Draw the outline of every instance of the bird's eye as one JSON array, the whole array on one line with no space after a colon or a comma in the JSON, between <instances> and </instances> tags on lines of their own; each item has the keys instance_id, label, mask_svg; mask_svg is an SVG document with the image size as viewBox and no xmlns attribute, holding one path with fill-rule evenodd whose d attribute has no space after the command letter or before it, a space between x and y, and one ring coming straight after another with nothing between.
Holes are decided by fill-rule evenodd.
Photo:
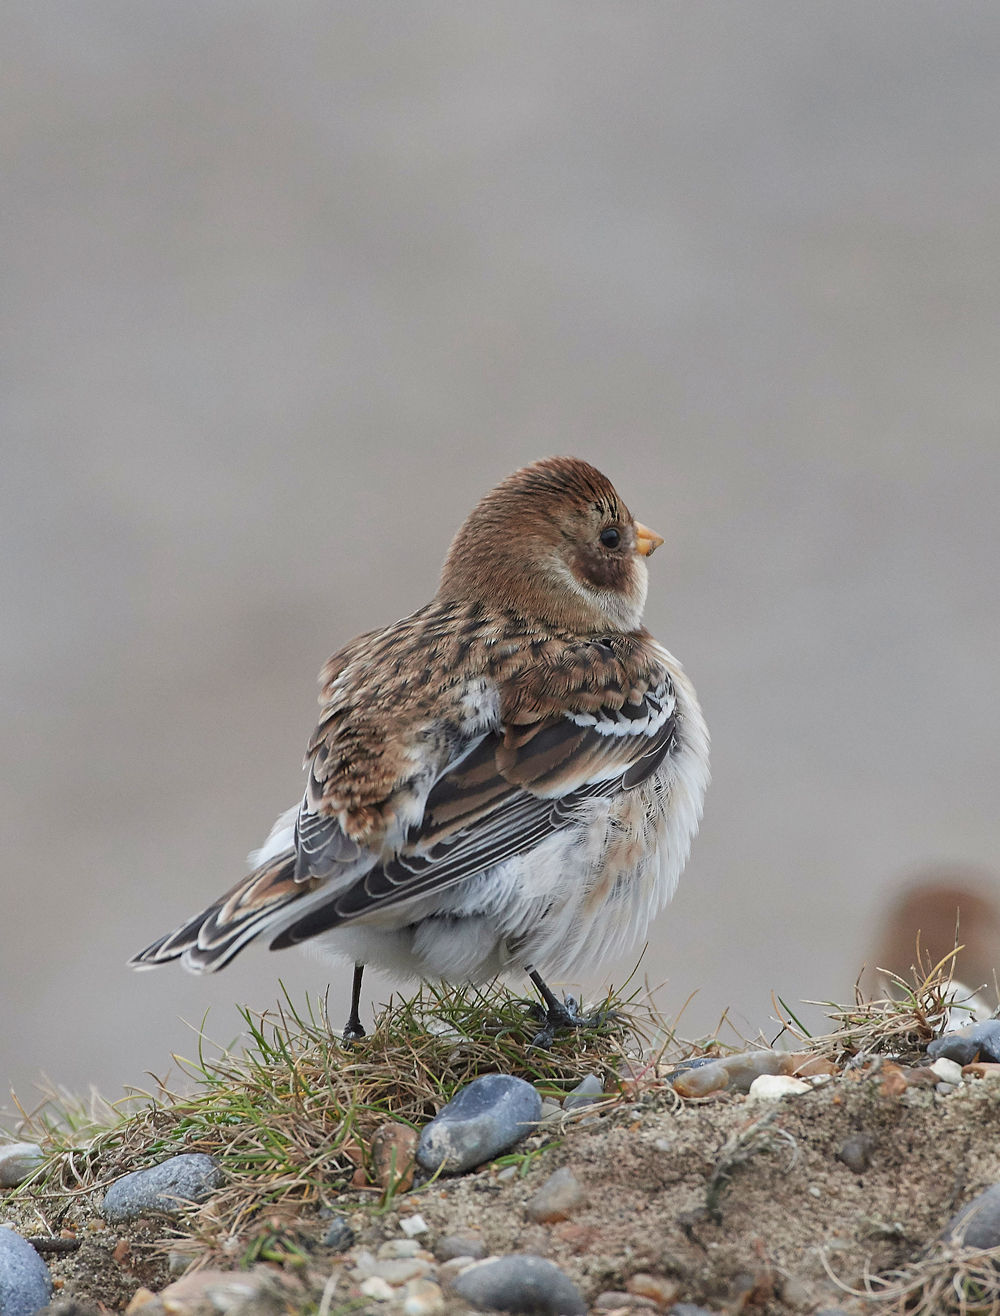
<instances>
[{"instance_id":1,"label":"bird's eye","mask_svg":"<svg viewBox=\"0 0 1000 1316\"><path fill-rule=\"evenodd\" d=\"M617 547L620 541L620 534L618 530L612 527L604 529L600 534L599 538L602 544L608 548L613 548Z\"/></svg>"}]
</instances>

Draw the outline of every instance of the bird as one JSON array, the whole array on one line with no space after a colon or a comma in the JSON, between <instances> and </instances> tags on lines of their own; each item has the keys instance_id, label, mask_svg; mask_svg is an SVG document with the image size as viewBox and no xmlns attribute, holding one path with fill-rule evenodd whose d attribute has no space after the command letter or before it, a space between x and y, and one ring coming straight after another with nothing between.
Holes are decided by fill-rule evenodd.
<instances>
[{"instance_id":1,"label":"bird","mask_svg":"<svg viewBox=\"0 0 1000 1316\"><path fill-rule=\"evenodd\" d=\"M579 457L547 457L515 471L481 499L451 541L434 599L399 621L356 637L332 656L320 673L320 719L306 751L304 798L279 817L262 847L250 856L252 871L211 904L128 962L141 970L176 960L193 973L217 972L252 942L266 938L272 950L301 945L355 965L346 1041L366 1036L359 1014L364 966L375 966L394 978L479 984L512 973L529 976L541 996L539 1046L585 1021L572 997L559 1001L543 977L579 975L631 950L673 895L699 825L709 776L709 736L695 691L677 660L641 625L649 579L647 560L664 540L635 519L607 476Z\"/></svg>"}]
</instances>

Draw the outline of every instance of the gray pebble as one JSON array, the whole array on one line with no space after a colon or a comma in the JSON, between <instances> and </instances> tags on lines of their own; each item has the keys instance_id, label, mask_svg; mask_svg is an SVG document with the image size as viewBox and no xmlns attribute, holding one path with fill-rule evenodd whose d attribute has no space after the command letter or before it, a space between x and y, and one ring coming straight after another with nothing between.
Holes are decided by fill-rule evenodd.
<instances>
[{"instance_id":1,"label":"gray pebble","mask_svg":"<svg viewBox=\"0 0 1000 1316\"><path fill-rule=\"evenodd\" d=\"M569 1111L588 1106L605 1098L603 1083L597 1076L589 1074L565 1097L563 1104L563 1109Z\"/></svg>"},{"instance_id":2,"label":"gray pebble","mask_svg":"<svg viewBox=\"0 0 1000 1316\"><path fill-rule=\"evenodd\" d=\"M452 1283L452 1290L466 1301L481 1309L534 1314L538 1316L585 1316L587 1305L578 1289L559 1268L549 1261L533 1255L515 1253L478 1262L457 1276Z\"/></svg>"},{"instance_id":3,"label":"gray pebble","mask_svg":"<svg viewBox=\"0 0 1000 1316\"><path fill-rule=\"evenodd\" d=\"M436 1171L442 1166L447 1173L459 1173L489 1160L507 1150L532 1132L541 1115L541 1097L535 1088L524 1080L508 1075L491 1074L479 1077L460 1091L421 1132L416 1159L425 1170Z\"/></svg>"},{"instance_id":4,"label":"gray pebble","mask_svg":"<svg viewBox=\"0 0 1000 1316\"><path fill-rule=\"evenodd\" d=\"M716 1314L703 1307L695 1304L685 1303L678 1303L669 1309L667 1316L716 1316Z\"/></svg>"},{"instance_id":5,"label":"gray pebble","mask_svg":"<svg viewBox=\"0 0 1000 1316\"><path fill-rule=\"evenodd\" d=\"M847 1316L847 1313L841 1308L824 1308L815 1312L815 1316Z\"/></svg>"},{"instance_id":6,"label":"gray pebble","mask_svg":"<svg viewBox=\"0 0 1000 1316\"><path fill-rule=\"evenodd\" d=\"M944 1058L952 1060L961 1065L973 1063L977 1056L985 1062L1000 1063L1000 1020L988 1020L983 1022L967 1026L949 1033L931 1042L927 1048L927 1055L933 1060Z\"/></svg>"},{"instance_id":7,"label":"gray pebble","mask_svg":"<svg viewBox=\"0 0 1000 1316\"><path fill-rule=\"evenodd\" d=\"M474 1236L449 1235L440 1239L434 1249L434 1254L440 1263L459 1258L466 1258L470 1260L480 1260L486 1256L486 1248L482 1238Z\"/></svg>"},{"instance_id":8,"label":"gray pebble","mask_svg":"<svg viewBox=\"0 0 1000 1316\"><path fill-rule=\"evenodd\" d=\"M344 1251L354 1245L356 1235L343 1215L334 1215L331 1220L329 1227L323 1239L323 1245L339 1252Z\"/></svg>"},{"instance_id":9,"label":"gray pebble","mask_svg":"<svg viewBox=\"0 0 1000 1316\"><path fill-rule=\"evenodd\" d=\"M32 1316L48 1304L53 1291L48 1269L33 1246L10 1228L0 1226L0 1311L3 1316Z\"/></svg>"},{"instance_id":10,"label":"gray pebble","mask_svg":"<svg viewBox=\"0 0 1000 1316\"><path fill-rule=\"evenodd\" d=\"M567 1219L587 1202L585 1192L569 1168L564 1166L552 1173L530 1199L525 1208L528 1219L540 1223L552 1223Z\"/></svg>"},{"instance_id":11,"label":"gray pebble","mask_svg":"<svg viewBox=\"0 0 1000 1316\"><path fill-rule=\"evenodd\" d=\"M837 1156L847 1167L857 1174L862 1174L870 1166L870 1155L872 1147L872 1140L867 1134L860 1134L847 1138L838 1151Z\"/></svg>"},{"instance_id":12,"label":"gray pebble","mask_svg":"<svg viewBox=\"0 0 1000 1316\"><path fill-rule=\"evenodd\" d=\"M1000 1183L991 1186L968 1203L953 1216L942 1232L943 1241L953 1243L963 1242L965 1246L977 1248L991 1248L1000 1245Z\"/></svg>"},{"instance_id":13,"label":"gray pebble","mask_svg":"<svg viewBox=\"0 0 1000 1316\"><path fill-rule=\"evenodd\" d=\"M204 1154L192 1153L175 1156L154 1167L127 1174L113 1184L105 1196L100 1212L107 1221L117 1223L141 1217L150 1213L176 1215L183 1204L202 1202L223 1182L223 1174L212 1158Z\"/></svg>"},{"instance_id":14,"label":"gray pebble","mask_svg":"<svg viewBox=\"0 0 1000 1316\"><path fill-rule=\"evenodd\" d=\"M32 1175L44 1161L44 1154L38 1145L28 1142L19 1142L0 1146L0 1187L13 1187L19 1185Z\"/></svg>"}]
</instances>

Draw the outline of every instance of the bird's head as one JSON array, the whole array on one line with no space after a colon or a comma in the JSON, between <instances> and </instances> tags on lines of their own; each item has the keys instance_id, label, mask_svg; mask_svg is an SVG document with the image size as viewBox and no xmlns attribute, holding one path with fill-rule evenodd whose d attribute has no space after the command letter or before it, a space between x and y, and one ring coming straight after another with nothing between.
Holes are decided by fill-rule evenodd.
<instances>
[{"instance_id":1,"label":"bird's head","mask_svg":"<svg viewBox=\"0 0 1000 1316\"><path fill-rule=\"evenodd\" d=\"M540 460L513 473L479 502L452 541L442 573L438 599L474 600L579 633L629 632L639 628L647 591L648 575L645 560L664 540L636 521L608 479L589 463L573 457L556 457Z\"/></svg>"}]
</instances>

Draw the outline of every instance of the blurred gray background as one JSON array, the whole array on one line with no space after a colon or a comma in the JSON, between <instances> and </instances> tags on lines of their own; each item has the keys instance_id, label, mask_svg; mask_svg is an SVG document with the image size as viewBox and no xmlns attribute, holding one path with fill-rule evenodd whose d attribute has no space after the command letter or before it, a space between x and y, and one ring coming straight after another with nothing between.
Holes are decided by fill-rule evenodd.
<instances>
[{"instance_id":1,"label":"blurred gray background","mask_svg":"<svg viewBox=\"0 0 1000 1316\"><path fill-rule=\"evenodd\" d=\"M957 860L995 870L1000 854L1000 650L997 507L1000 502L1000 11L994 3L494 0L489 3L13 0L0 15L0 140L2 144L3 542L0 1100L11 1083L26 1104L40 1069L73 1088L96 1082L110 1096L196 1046L184 1018L225 1042L239 1029L233 1003L273 1004L280 975L296 999L330 979L309 957L252 950L218 978L126 971L123 961L237 879L277 813L297 799L321 662L357 632L389 622L430 598L449 538L480 494L515 467L544 454L573 452L596 462L666 543L653 562L648 622L692 674L714 734L714 779L702 832L673 907L656 922L643 966L672 1010L697 988L684 1030L710 1028L725 1005L751 1029L768 1026L773 988L789 1001L849 993L886 892L912 865ZM332 976L336 1019L344 1012L348 970Z\"/></svg>"}]
</instances>

